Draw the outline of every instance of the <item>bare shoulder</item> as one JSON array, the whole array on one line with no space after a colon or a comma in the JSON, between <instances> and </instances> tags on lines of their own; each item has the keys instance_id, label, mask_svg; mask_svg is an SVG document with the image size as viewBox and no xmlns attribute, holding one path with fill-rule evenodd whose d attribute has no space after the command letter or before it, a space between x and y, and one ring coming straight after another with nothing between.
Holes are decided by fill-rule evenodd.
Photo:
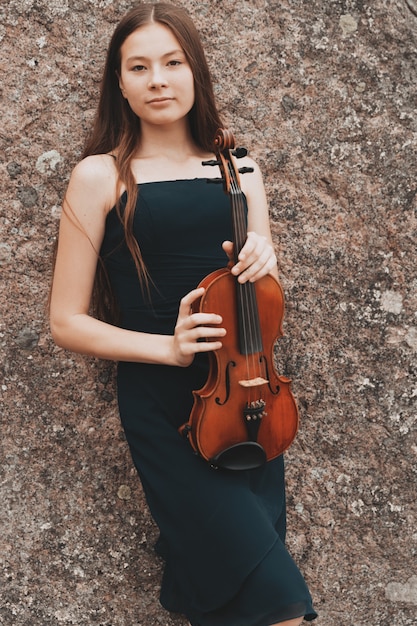
<instances>
[{"instance_id":1,"label":"bare shoulder","mask_svg":"<svg viewBox=\"0 0 417 626\"><path fill-rule=\"evenodd\" d=\"M94 155L88 156L81 160L75 167L72 174L82 181L87 183L90 182L105 182L109 177L111 178L116 175L116 169L114 163L114 159L111 155L105 154Z\"/></svg>"},{"instance_id":2,"label":"bare shoulder","mask_svg":"<svg viewBox=\"0 0 417 626\"><path fill-rule=\"evenodd\" d=\"M112 156L105 154L88 156L79 162L73 169L70 180L67 194L76 196L85 195L86 200L89 202L93 201L93 205L97 207L101 206L106 213L114 205L116 196L117 176L117 171Z\"/></svg>"},{"instance_id":3,"label":"bare shoulder","mask_svg":"<svg viewBox=\"0 0 417 626\"><path fill-rule=\"evenodd\" d=\"M257 163L251 157L247 156L240 159L237 163L239 169L246 168L253 170L240 175L241 188L247 197L259 195L259 194L264 192L264 187L262 173Z\"/></svg>"}]
</instances>

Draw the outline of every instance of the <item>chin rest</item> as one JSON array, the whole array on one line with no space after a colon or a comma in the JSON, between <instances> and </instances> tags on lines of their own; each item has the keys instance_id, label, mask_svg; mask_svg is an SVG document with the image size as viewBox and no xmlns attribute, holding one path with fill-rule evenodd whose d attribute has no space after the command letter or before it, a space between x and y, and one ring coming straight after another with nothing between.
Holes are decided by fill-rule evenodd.
<instances>
[{"instance_id":1,"label":"chin rest","mask_svg":"<svg viewBox=\"0 0 417 626\"><path fill-rule=\"evenodd\" d=\"M215 468L219 468L231 470L246 470L258 468L266 462L266 454L264 448L259 444L250 440L249 442L242 442L229 447L219 453L208 461Z\"/></svg>"}]
</instances>

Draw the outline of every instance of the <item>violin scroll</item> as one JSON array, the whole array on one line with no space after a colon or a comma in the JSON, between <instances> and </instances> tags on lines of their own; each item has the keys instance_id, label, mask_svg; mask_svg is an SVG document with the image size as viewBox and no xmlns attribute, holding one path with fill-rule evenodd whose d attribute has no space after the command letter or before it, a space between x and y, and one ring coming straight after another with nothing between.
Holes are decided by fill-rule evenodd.
<instances>
[{"instance_id":1,"label":"violin scroll","mask_svg":"<svg viewBox=\"0 0 417 626\"><path fill-rule=\"evenodd\" d=\"M231 131L227 129L218 129L214 139L213 146L217 158L201 162L205 166L219 166L222 174L222 179L208 179L209 182L223 182L226 193L230 193L231 187L234 183L238 189L240 186L239 174L251 173L255 170L250 167L236 168L231 158L231 155L239 159L247 156L248 152L246 148L242 147L235 148L235 140Z\"/></svg>"}]
</instances>

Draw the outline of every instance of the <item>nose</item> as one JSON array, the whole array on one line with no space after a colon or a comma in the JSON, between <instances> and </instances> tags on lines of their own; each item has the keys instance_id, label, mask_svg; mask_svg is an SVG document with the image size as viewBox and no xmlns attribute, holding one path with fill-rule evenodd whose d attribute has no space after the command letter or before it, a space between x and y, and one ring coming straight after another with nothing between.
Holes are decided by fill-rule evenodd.
<instances>
[{"instance_id":1,"label":"nose","mask_svg":"<svg viewBox=\"0 0 417 626\"><path fill-rule=\"evenodd\" d=\"M162 67L157 66L152 68L149 80L149 88L153 89L166 86L167 84L167 80L164 72Z\"/></svg>"}]
</instances>

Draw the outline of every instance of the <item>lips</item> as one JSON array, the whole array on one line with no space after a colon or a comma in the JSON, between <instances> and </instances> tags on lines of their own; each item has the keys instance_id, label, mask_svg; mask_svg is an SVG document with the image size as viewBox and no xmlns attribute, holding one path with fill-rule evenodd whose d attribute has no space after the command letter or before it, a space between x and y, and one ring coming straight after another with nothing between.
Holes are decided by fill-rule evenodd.
<instances>
[{"instance_id":1,"label":"lips","mask_svg":"<svg viewBox=\"0 0 417 626\"><path fill-rule=\"evenodd\" d=\"M148 100L148 104L160 103L167 102L172 100L172 98L165 97L161 97L159 98L155 98L149 101Z\"/></svg>"}]
</instances>

